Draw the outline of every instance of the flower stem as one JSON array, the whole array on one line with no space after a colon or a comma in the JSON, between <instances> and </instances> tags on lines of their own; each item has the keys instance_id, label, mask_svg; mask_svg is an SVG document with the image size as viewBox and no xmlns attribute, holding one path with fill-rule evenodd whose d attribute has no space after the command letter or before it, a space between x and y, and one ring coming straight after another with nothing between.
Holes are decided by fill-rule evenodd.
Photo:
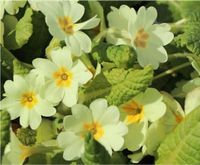
<instances>
[{"instance_id":1,"label":"flower stem","mask_svg":"<svg viewBox=\"0 0 200 165\"><path fill-rule=\"evenodd\" d=\"M184 17L183 19L181 19L178 21L170 24L171 28L171 31L174 33L176 33L183 30L183 26L186 22L187 21Z\"/></svg>"},{"instance_id":2,"label":"flower stem","mask_svg":"<svg viewBox=\"0 0 200 165\"><path fill-rule=\"evenodd\" d=\"M173 54L170 54L168 58L170 59L168 60L171 60L179 58L188 58L188 56L192 56L192 54L190 53L177 53Z\"/></svg>"},{"instance_id":3,"label":"flower stem","mask_svg":"<svg viewBox=\"0 0 200 165\"><path fill-rule=\"evenodd\" d=\"M95 43L96 42L100 42L102 38L104 38L106 36L107 32L107 30L105 30L101 32L93 39Z\"/></svg>"},{"instance_id":4,"label":"flower stem","mask_svg":"<svg viewBox=\"0 0 200 165\"><path fill-rule=\"evenodd\" d=\"M157 80L161 78L171 74L179 70L189 66L191 65L190 62L185 62L187 63L184 63L180 65L174 67L159 74L154 77L153 81Z\"/></svg>"}]
</instances>

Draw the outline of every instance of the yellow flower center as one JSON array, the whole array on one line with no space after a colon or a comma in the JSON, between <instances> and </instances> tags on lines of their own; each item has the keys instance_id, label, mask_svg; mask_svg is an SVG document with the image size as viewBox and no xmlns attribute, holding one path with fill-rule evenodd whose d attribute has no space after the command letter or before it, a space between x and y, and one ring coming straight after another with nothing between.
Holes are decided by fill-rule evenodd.
<instances>
[{"instance_id":1,"label":"yellow flower center","mask_svg":"<svg viewBox=\"0 0 200 165\"><path fill-rule=\"evenodd\" d=\"M97 122L92 122L94 123L89 124L91 123L85 123L83 126L84 130L87 132L88 132L92 133L95 139L98 140L103 136L104 132L104 131L101 125Z\"/></svg>"},{"instance_id":2,"label":"yellow flower center","mask_svg":"<svg viewBox=\"0 0 200 165\"><path fill-rule=\"evenodd\" d=\"M32 155L31 147L22 145L20 145L21 152L20 157L20 159L22 162L27 158Z\"/></svg>"},{"instance_id":3,"label":"yellow flower center","mask_svg":"<svg viewBox=\"0 0 200 165\"><path fill-rule=\"evenodd\" d=\"M38 102L38 100L35 92L31 91L32 92L27 92L22 94L21 101L22 106L27 107L25 108L32 109Z\"/></svg>"},{"instance_id":4,"label":"yellow flower center","mask_svg":"<svg viewBox=\"0 0 200 165\"><path fill-rule=\"evenodd\" d=\"M60 87L68 87L72 84L71 83L73 75L69 70L66 69L68 68L62 67L58 70L59 71L54 72L53 76L56 82L56 85Z\"/></svg>"},{"instance_id":5,"label":"yellow flower center","mask_svg":"<svg viewBox=\"0 0 200 165\"><path fill-rule=\"evenodd\" d=\"M134 101L132 101L122 106L122 108L126 113L127 115L125 119L125 123L128 124L126 125L138 122L142 119L144 118L144 110L143 106Z\"/></svg>"},{"instance_id":6,"label":"yellow flower center","mask_svg":"<svg viewBox=\"0 0 200 165\"><path fill-rule=\"evenodd\" d=\"M60 27L65 33L69 34L73 34L74 32L73 27L74 29L74 25L72 21L71 17L65 16L64 17L60 17L58 18L58 22Z\"/></svg>"},{"instance_id":7,"label":"yellow flower center","mask_svg":"<svg viewBox=\"0 0 200 165\"><path fill-rule=\"evenodd\" d=\"M145 32L143 28L139 30L136 35L134 42L135 46L139 48L145 48L147 43L147 41L149 37L148 33Z\"/></svg>"}]
</instances>

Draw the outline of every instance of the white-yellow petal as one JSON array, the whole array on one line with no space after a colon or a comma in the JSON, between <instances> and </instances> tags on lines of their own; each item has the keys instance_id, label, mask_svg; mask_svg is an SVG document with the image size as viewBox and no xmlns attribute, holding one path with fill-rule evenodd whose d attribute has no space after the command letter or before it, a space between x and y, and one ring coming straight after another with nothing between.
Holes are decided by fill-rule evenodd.
<instances>
[{"instance_id":1,"label":"white-yellow petal","mask_svg":"<svg viewBox=\"0 0 200 165\"><path fill-rule=\"evenodd\" d=\"M78 81L79 84L82 85L86 83L91 79L93 75L92 74L83 63L79 60L77 60L77 62L73 67L71 70L74 76L74 78L77 82Z\"/></svg>"}]
</instances>

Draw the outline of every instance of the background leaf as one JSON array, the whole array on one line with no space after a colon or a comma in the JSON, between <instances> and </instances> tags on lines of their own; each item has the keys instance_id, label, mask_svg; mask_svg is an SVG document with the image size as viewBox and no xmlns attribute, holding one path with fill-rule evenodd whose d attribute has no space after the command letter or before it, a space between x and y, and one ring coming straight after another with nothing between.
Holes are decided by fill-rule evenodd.
<instances>
[{"instance_id":1,"label":"background leaf","mask_svg":"<svg viewBox=\"0 0 200 165\"><path fill-rule=\"evenodd\" d=\"M85 151L81 159L82 160L84 164L94 164L92 165L99 164L108 164L110 160L110 157L108 153L102 145L98 142L94 140L93 136L90 133L86 135L85 140Z\"/></svg>"},{"instance_id":2,"label":"background leaf","mask_svg":"<svg viewBox=\"0 0 200 165\"><path fill-rule=\"evenodd\" d=\"M0 124L0 128L1 142L0 140L1 146L0 144L1 148L1 156L3 155L6 144L10 141L10 128L9 130L10 124L10 117L7 111L1 110L0 111L0 118L1 116Z\"/></svg>"},{"instance_id":3,"label":"background leaf","mask_svg":"<svg viewBox=\"0 0 200 165\"><path fill-rule=\"evenodd\" d=\"M32 17L33 12L31 8L27 8L25 13L24 15L19 21L16 26L16 40L17 44L21 47L28 42L29 39L33 32Z\"/></svg>"},{"instance_id":4,"label":"background leaf","mask_svg":"<svg viewBox=\"0 0 200 165\"><path fill-rule=\"evenodd\" d=\"M153 76L153 72L152 68L147 66L144 69L138 70L131 69L127 70L123 70L123 73L121 69L114 69L108 73L106 77L109 77L110 80L113 79L112 82L112 87L111 91L108 96L106 96L107 99L110 105L119 105L124 103L129 100L133 97L141 92L143 92L151 83ZM122 74L124 78L122 81L121 76ZM119 81L117 83L117 77Z\"/></svg>"},{"instance_id":5,"label":"background leaf","mask_svg":"<svg viewBox=\"0 0 200 165\"><path fill-rule=\"evenodd\" d=\"M200 161L200 153L199 155L200 147L200 139L199 141L200 135L200 107L198 107L189 114L177 127L172 133L168 135L161 145L158 150L158 159L155 164L198 164Z\"/></svg>"}]
</instances>

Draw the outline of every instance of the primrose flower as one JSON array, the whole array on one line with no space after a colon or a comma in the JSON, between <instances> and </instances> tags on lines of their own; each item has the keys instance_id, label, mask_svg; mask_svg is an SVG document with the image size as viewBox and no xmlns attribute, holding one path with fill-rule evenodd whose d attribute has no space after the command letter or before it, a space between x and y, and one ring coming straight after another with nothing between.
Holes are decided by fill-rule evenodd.
<instances>
[{"instance_id":1,"label":"primrose flower","mask_svg":"<svg viewBox=\"0 0 200 165\"><path fill-rule=\"evenodd\" d=\"M23 145L18 139L13 131L11 131L11 139L9 145L10 146L6 146L6 150L4 151L9 150L5 154L3 158L3 163L6 164L19 164L19 165L23 164L23 163L26 159L27 158L32 155L33 155L35 151L34 150L35 147L27 146Z\"/></svg>"},{"instance_id":2,"label":"primrose flower","mask_svg":"<svg viewBox=\"0 0 200 165\"><path fill-rule=\"evenodd\" d=\"M19 8L20 8L24 7L26 3L26 0L22 0L18 1L14 0L1 0L0 3L1 8L0 13L0 19L2 19L4 14L4 10L6 10L6 12L12 15L16 14L17 12L18 14Z\"/></svg>"},{"instance_id":3,"label":"primrose flower","mask_svg":"<svg viewBox=\"0 0 200 165\"><path fill-rule=\"evenodd\" d=\"M171 42L173 38L173 33L169 32L170 28L169 24L152 24L156 21L157 13L156 9L154 7L150 7L146 9L142 7L138 10L137 15L133 8L129 8L128 6L122 5L119 9L112 7L112 11L108 15L109 27L114 30L109 30L113 33L117 32L115 36L115 34L108 35L108 42L110 42L117 45L124 44L131 46L136 50L137 54L138 63L143 67L147 65L152 65L153 69L157 69L160 63L166 62L168 58L167 53L163 46L164 46Z\"/></svg>"},{"instance_id":4,"label":"primrose flower","mask_svg":"<svg viewBox=\"0 0 200 165\"><path fill-rule=\"evenodd\" d=\"M124 146L128 149L132 151L136 151L137 150L142 146L146 136L146 133L148 129L148 122L154 122L160 118L165 114L166 108L165 104L164 104L162 96L157 90L152 88L148 88L144 93L141 93L128 102L120 106L121 113L121 117L123 118L125 123L128 125L129 131L127 135L125 135L125 142Z\"/></svg>"},{"instance_id":5,"label":"primrose flower","mask_svg":"<svg viewBox=\"0 0 200 165\"><path fill-rule=\"evenodd\" d=\"M112 154L112 149L115 151L119 151L123 145L124 141L123 137L127 132L127 128L124 123L119 121L119 112L117 106L110 106L108 107L106 99L97 99L90 104L90 109L87 107L81 104L74 105L72 108L72 115L66 116L64 119L64 127L65 131L59 134L57 140L59 145L65 149L63 155L64 159L69 160L80 158L84 152L84 138L87 133L91 132L95 140L96 140L103 145L110 155Z\"/></svg>"},{"instance_id":6,"label":"primrose flower","mask_svg":"<svg viewBox=\"0 0 200 165\"><path fill-rule=\"evenodd\" d=\"M34 145L28 146L21 143L13 131L12 130L10 136L11 134L10 142L6 147L4 153L3 159L2 162L3 164L20 165L25 164L23 163L27 160L26 159L35 154L43 154L51 152L54 148L55 151L56 147L54 146L48 145L48 143L49 141L42 143L38 143Z\"/></svg>"},{"instance_id":7,"label":"primrose flower","mask_svg":"<svg viewBox=\"0 0 200 165\"><path fill-rule=\"evenodd\" d=\"M32 129L37 129L40 124L42 119L41 116L49 117L50 116L54 115L56 111L52 104L43 97L44 84L43 83L39 77L32 73L31 73L26 76L22 77L18 75L14 75L14 79L13 81L9 80L6 81L4 85L5 92L4 96L7 96L0 102L1 104L1 109L6 110L8 111L11 117L11 120L13 120L19 117L20 117L20 125L25 128L29 126L29 124Z\"/></svg>"},{"instance_id":8,"label":"primrose flower","mask_svg":"<svg viewBox=\"0 0 200 165\"><path fill-rule=\"evenodd\" d=\"M44 59L40 58L36 59L33 61L33 65L36 69L38 73L39 73L45 77L47 81L45 93L46 98L50 101L56 104L58 104L62 99L62 101L66 106L70 107L76 104L78 99L78 87L86 83L92 78L92 74L80 60L78 60L74 63L73 63L70 50L66 47L62 48L59 48L51 51L51 56L52 62L48 59Z\"/></svg>"},{"instance_id":9,"label":"primrose flower","mask_svg":"<svg viewBox=\"0 0 200 165\"><path fill-rule=\"evenodd\" d=\"M85 10L84 6L80 4L75 1L58 1L56 2L38 2L37 6L38 6L39 10L46 16L46 22L49 28L50 33L55 37L60 40L65 40L67 46L69 46L73 54L77 56L80 56L82 51L87 53L91 51L91 41L89 37L84 33L79 30L91 29L99 24L99 19L96 18L96 16L86 21L81 23L77 23L77 21L81 19L83 15Z\"/></svg>"}]
</instances>

